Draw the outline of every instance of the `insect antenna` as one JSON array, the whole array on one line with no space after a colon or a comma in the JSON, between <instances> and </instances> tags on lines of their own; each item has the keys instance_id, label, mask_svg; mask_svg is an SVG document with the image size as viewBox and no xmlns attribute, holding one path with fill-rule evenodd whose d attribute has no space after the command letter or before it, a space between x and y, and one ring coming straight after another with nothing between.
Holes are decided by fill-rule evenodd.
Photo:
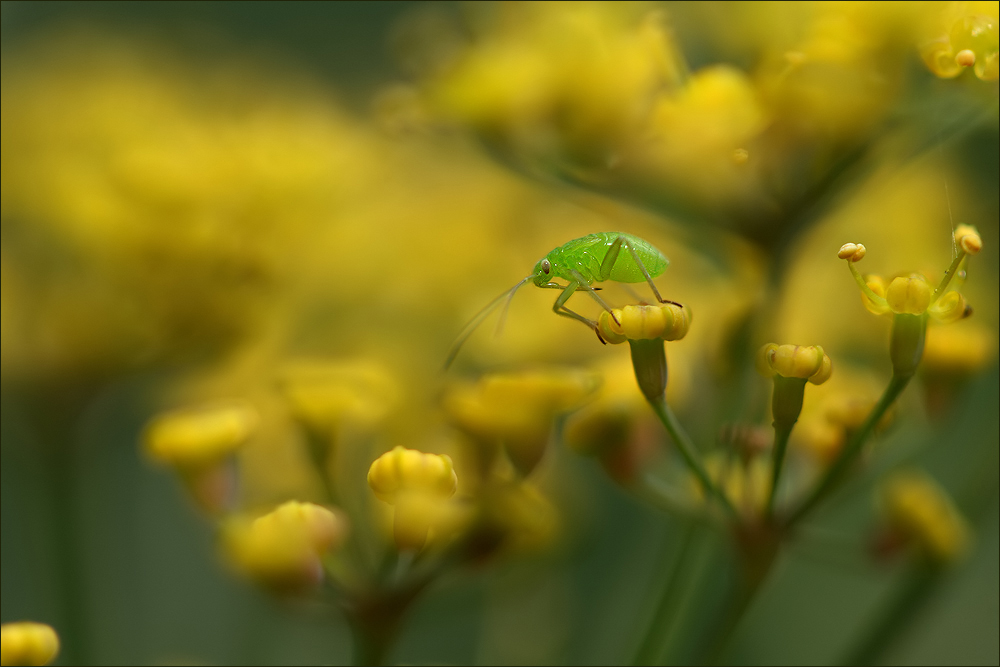
<instances>
[{"instance_id":1,"label":"insect antenna","mask_svg":"<svg viewBox=\"0 0 1000 667\"><path fill-rule=\"evenodd\" d=\"M478 327L505 299L508 306L514 293L533 276L528 276L509 289L505 291L492 300L467 323L452 345L444 363L444 370L448 369L467 340ZM507 309L505 305L504 315Z\"/></svg>"},{"instance_id":2,"label":"insect antenna","mask_svg":"<svg viewBox=\"0 0 1000 667\"><path fill-rule=\"evenodd\" d=\"M505 323L510 304L516 291L534 276L527 276L507 292L507 298L500 316L495 331L495 335L499 335L501 333Z\"/></svg>"}]
</instances>

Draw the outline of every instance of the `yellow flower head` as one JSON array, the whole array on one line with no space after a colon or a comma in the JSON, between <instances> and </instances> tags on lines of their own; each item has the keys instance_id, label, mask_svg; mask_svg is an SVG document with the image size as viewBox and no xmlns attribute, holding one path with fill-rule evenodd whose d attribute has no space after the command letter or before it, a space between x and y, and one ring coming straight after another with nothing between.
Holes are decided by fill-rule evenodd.
<instances>
[{"instance_id":1,"label":"yellow flower head","mask_svg":"<svg viewBox=\"0 0 1000 667\"><path fill-rule=\"evenodd\" d=\"M861 291L862 301L866 309L875 314L914 315L928 314L940 322L952 322L967 316L972 312L962 295L956 291L947 291L953 277L959 270L967 256L978 253L982 247L982 239L972 225L959 225L954 232L955 243L959 253L945 274L944 279L936 289L919 272L895 277L887 284L881 276L873 275L862 276L854 265L868 253L864 245L853 243L844 244L838 252L838 257L847 261L850 270Z\"/></svg>"},{"instance_id":2,"label":"yellow flower head","mask_svg":"<svg viewBox=\"0 0 1000 667\"><path fill-rule=\"evenodd\" d=\"M0 665L45 665L54 660L59 650L59 639L53 628L45 624L33 622L17 622L0 625Z\"/></svg>"},{"instance_id":3,"label":"yellow flower head","mask_svg":"<svg viewBox=\"0 0 1000 667\"><path fill-rule=\"evenodd\" d=\"M340 423L347 422L364 426L371 426L382 420L392 409L398 400L399 389L394 379L388 371L380 365L369 361L312 361L298 362L287 367L282 378L281 387L294 416L309 429L320 431L328 431Z\"/></svg>"},{"instance_id":4,"label":"yellow flower head","mask_svg":"<svg viewBox=\"0 0 1000 667\"><path fill-rule=\"evenodd\" d=\"M943 78L954 78L967 68L973 68L976 77L985 81L996 81L1000 72L1000 63L998 59L998 14L996 2L953 2L946 8L943 34L921 45L921 54L927 67L937 76Z\"/></svg>"},{"instance_id":5,"label":"yellow flower head","mask_svg":"<svg viewBox=\"0 0 1000 667\"><path fill-rule=\"evenodd\" d=\"M289 501L269 513L252 520L245 518L231 519L223 528L223 544L238 569L263 584L279 590L292 590L320 584L323 577L322 558L324 554L339 547L347 536L347 521L339 514L330 509L310 503Z\"/></svg>"},{"instance_id":6,"label":"yellow flower head","mask_svg":"<svg viewBox=\"0 0 1000 667\"><path fill-rule=\"evenodd\" d=\"M522 474L529 474L542 458L556 417L574 410L586 402L599 387L600 381L596 375L582 371L553 369L552 370L488 375L473 385L456 385L445 395L443 406L451 421L462 430L480 441L501 443L514 464Z\"/></svg>"},{"instance_id":7,"label":"yellow flower head","mask_svg":"<svg viewBox=\"0 0 1000 667\"><path fill-rule=\"evenodd\" d=\"M620 309L612 309L611 313L604 311L600 314L598 324L601 337L609 343L618 344L630 340L654 339L661 338L668 341L681 340L689 330L691 322L691 312L688 307L671 303L659 305L628 305Z\"/></svg>"},{"instance_id":8,"label":"yellow flower head","mask_svg":"<svg viewBox=\"0 0 1000 667\"><path fill-rule=\"evenodd\" d=\"M920 472L910 471L895 474L882 485L879 496L881 508L890 524L913 542L927 555L938 562L947 563L956 561L968 551L970 539L969 529L964 519L946 493L932 478Z\"/></svg>"},{"instance_id":9,"label":"yellow flower head","mask_svg":"<svg viewBox=\"0 0 1000 667\"><path fill-rule=\"evenodd\" d=\"M395 504L398 498L407 493L423 493L444 498L452 497L457 488L457 479L452 460L449 456L425 453L397 446L374 461L369 470L367 479L370 486L379 499L389 504Z\"/></svg>"},{"instance_id":10,"label":"yellow flower head","mask_svg":"<svg viewBox=\"0 0 1000 667\"><path fill-rule=\"evenodd\" d=\"M779 345L772 343L764 345L758 352L757 359L757 367L759 372L766 377L777 375L788 378L796 378L807 379L814 384L821 384L827 381L832 373L832 362L820 346Z\"/></svg>"},{"instance_id":11,"label":"yellow flower head","mask_svg":"<svg viewBox=\"0 0 1000 667\"><path fill-rule=\"evenodd\" d=\"M145 429L144 440L147 453L155 461L180 468L200 468L207 467L224 459L238 450L255 430L258 420L256 411L244 404L232 404L183 409L162 414L153 419Z\"/></svg>"}]
</instances>

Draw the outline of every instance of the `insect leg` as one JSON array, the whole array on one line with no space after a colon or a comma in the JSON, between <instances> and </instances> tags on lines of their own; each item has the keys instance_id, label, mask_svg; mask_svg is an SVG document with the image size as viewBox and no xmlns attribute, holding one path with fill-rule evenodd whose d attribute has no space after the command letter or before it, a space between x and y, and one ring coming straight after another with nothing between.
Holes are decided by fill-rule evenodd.
<instances>
[{"instance_id":1,"label":"insect leg","mask_svg":"<svg viewBox=\"0 0 1000 667\"><path fill-rule=\"evenodd\" d=\"M578 283L572 280L563 290L554 303L553 310L556 314L574 319L583 323L595 330L597 329L597 323L569 309L565 305L566 301L578 290Z\"/></svg>"},{"instance_id":2,"label":"insect leg","mask_svg":"<svg viewBox=\"0 0 1000 667\"><path fill-rule=\"evenodd\" d=\"M583 277L580 273L572 269L570 273L578 285L577 289L585 290L599 303L601 307L609 313L617 324L620 324L617 318L614 314L610 306L598 295L596 291Z\"/></svg>"},{"instance_id":3,"label":"insect leg","mask_svg":"<svg viewBox=\"0 0 1000 667\"><path fill-rule=\"evenodd\" d=\"M673 301L663 299L660 294L648 271L639 257L635 249L624 240L624 237L619 237L632 256L634 260L640 269L659 303L668 303L682 307L684 305ZM602 271L603 273L603 264Z\"/></svg>"},{"instance_id":4,"label":"insect leg","mask_svg":"<svg viewBox=\"0 0 1000 667\"><path fill-rule=\"evenodd\" d=\"M600 266L599 277L601 282L607 281L610 277L612 270L620 252L620 250L625 240L624 236L618 236L609 248Z\"/></svg>"}]
</instances>

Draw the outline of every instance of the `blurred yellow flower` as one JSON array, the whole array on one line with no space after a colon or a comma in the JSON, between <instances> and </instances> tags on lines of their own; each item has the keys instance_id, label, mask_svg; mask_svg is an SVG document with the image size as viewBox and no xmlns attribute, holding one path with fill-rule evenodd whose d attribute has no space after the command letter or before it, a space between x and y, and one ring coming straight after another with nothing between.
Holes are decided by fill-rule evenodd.
<instances>
[{"instance_id":1,"label":"blurred yellow flower","mask_svg":"<svg viewBox=\"0 0 1000 667\"><path fill-rule=\"evenodd\" d=\"M148 455L157 462L181 468L197 468L212 464L233 454L243 445L253 432L258 422L257 412L247 404L221 404L219 405L201 406L172 411L155 417L146 427L143 439Z\"/></svg>"},{"instance_id":2,"label":"blurred yellow flower","mask_svg":"<svg viewBox=\"0 0 1000 667\"><path fill-rule=\"evenodd\" d=\"M49 625L33 622L17 622L3 624L0 628L0 665L46 665L54 660L59 651L59 639L54 629Z\"/></svg>"},{"instance_id":3,"label":"blurred yellow flower","mask_svg":"<svg viewBox=\"0 0 1000 667\"><path fill-rule=\"evenodd\" d=\"M267 586L279 591L291 591L320 584L324 576L322 558L328 552L337 549L346 540L347 528L346 520L340 513L315 504L290 501L257 518L237 517L230 519L222 525L222 542L226 552L236 567L248 576Z\"/></svg>"},{"instance_id":4,"label":"blurred yellow flower","mask_svg":"<svg viewBox=\"0 0 1000 667\"><path fill-rule=\"evenodd\" d=\"M487 375L474 384L456 384L445 394L443 406L450 420L462 430L484 443L501 443L514 466L524 475L529 474L541 460L552 431L554 419L583 405L593 394L600 384L599 378L593 374L581 371L553 369Z\"/></svg>"},{"instance_id":5,"label":"blurred yellow flower","mask_svg":"<svg viewBox=\"0 0 1000 667\"><path fill-rule=\"evenodd\" d=\"M880 507L887 521L907 538L911 540L930 558L941 563L951 563L961 558L968 550L971 540L970 530L966 522L944 490L930 477L919 471L897 472L883 483L879 491Z\"/></svg>"}]
</instances>

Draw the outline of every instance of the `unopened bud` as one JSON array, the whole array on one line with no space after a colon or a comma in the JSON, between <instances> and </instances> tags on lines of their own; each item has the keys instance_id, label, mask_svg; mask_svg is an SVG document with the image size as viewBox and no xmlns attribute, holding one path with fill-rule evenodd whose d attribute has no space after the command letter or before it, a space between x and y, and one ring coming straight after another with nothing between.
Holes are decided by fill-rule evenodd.
<instances>
[{"instance_id":1,"label":"unopened bud","mask_svg":"<svg viewBox=\"0 0 1000 667\"><path fill-rule=\"evenodd\" d=\"M957 226L954 233L955 242L959 247L963 251L970 255L978 254L982 249L982 240L975 226L962 224Z\"/></svg>"},{"instance_id":2,"label":"unopened bud","mask_svg":"<svg viewBox=\"0 0 1000 667\"><path fill-rule=\"evenodd\" d=\"M894 278L886 290L885 298L893 312L899 314L909 314L916 315L925 313L930 303L932 288L924 277L918 274L911 274L910 276Z\"/></svg>"},{"instance_id":3,"label":"unopened bud","mask_svg":"<svg viewBox=\"0 0 1000 667\"><path fill-rule=\"evenodd\" d=\"M838 257L841 259L845 259L854 262L860 261L866 254L866 248L863 244L847 243L842 246L838 252Z\"/></svg>"}]
</instances>

